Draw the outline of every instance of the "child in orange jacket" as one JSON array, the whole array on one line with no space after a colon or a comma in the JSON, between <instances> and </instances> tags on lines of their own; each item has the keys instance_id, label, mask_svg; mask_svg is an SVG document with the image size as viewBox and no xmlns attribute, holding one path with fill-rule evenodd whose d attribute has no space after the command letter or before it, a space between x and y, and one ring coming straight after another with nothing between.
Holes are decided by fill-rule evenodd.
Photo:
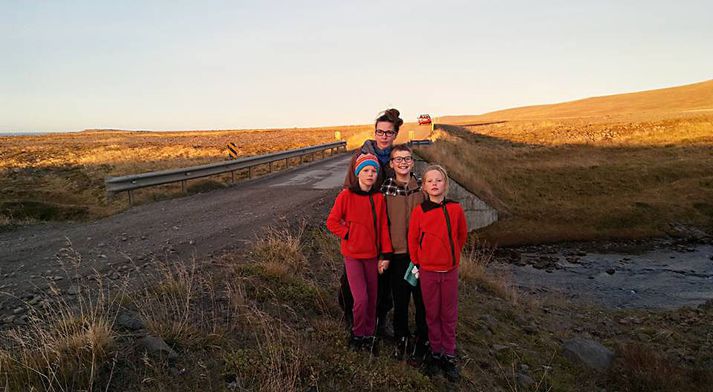
<instances>
[{"instance_id":1,"label":"child in orange jacket","mask_svg":"<svg viewBox=\"0 0 713 392\"><path fill-rule=\"evenodd\" d=\"M410 220L408 238L408 244L412 260L416 266L426 312L429 340L431 348L431 359L429 366L432 373L436 364L443 370L447 378L455 382L459 377L455 359L458 294L458 268L460 261L460 255L467 238L467 224L464 212L459 203L445 198L448 188L448 177L445 169L437 165L431 165L424 170L422 187L427 196L426 200L413 210Z\"/></svg>"},{"instance_id":2,"label":"child in orange jacket","mask_svg":"<svg viewBox=\"0 0 713 392\"><path fill-rule=\"evenodd\" d=\"M345 267L350 289L354 299L352 335L349 344L355 349L365 344L373 343L376 324L377 280L379 274L388 268L390 256L393 251L390 239L386 208L383 196L375 185L378 173L379 163L377 157L372 154L361 154L355 162L354 173L359 181L350 188L342 190L338 196L326 222L327 228L341 239L341 251L344 256Z\"/></svg>"}]
</instances>

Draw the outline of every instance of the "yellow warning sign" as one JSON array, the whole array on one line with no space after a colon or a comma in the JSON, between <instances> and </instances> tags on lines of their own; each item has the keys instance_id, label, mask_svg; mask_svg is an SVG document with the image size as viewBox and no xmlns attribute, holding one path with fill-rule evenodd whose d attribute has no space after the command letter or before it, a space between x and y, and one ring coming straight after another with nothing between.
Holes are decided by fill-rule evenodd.
<instances>
[{"instance_id":1,"label":"yellow warning sign","mask_svg":"<svg viewBox=\"0 0 713 392\"><path fill-rule=\"evenodd\" d=\"M238 157L238 149L237 145L233 142L229 142L227 146L230 160L231 159L237 159Z\"/></svg>"}]
</instances>

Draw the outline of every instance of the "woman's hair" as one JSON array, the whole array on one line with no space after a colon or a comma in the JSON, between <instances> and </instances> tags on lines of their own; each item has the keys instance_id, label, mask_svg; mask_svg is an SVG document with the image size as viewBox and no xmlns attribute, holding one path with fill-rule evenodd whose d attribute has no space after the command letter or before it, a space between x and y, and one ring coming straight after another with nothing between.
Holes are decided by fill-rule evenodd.
<instances>
[{"instance_id":1,"label":"woman's hair","mask_svg":"<svg viewBox=\"0 0 713 392\"><path fill-rule=\"evenodd\" d=\"M394 126L394 132L398 132L400 127L403 123L403 120L399 117L400 113L396 108L392 108L386 110L380 114L377 118L375 122L375 127L378 122L391 122Z\"/></svg>"},{"instance_id":2,"label":"woman's hair","mask_svg":"<svg viewBox=\"0 0 713 392\"><path fill-rule=\"evenodd\" d=\"M399 144L394 146L391 151L390 156L393 157L394 153L399 151L404 152L408 152L409 154L413 154L412 150L408 145L404 143L405 144Z\"/></svg>"},{"instance_id":3,"label":"woman's hair","mask_svg":"<svg viewBox=\"0 0 713 392\"><path fill-rule=\"evenodd\" d=\"M444 196L448 195L449 185L449 178L446 170L441 166L436 164L432 164L427 166L423 172L422 180L424 184L426 183L427 174L432 171L437 171L441 173L444 177L445 185ZM424 185L423 189L425 190L425 185Z\"/></svg>"}]
</instances>

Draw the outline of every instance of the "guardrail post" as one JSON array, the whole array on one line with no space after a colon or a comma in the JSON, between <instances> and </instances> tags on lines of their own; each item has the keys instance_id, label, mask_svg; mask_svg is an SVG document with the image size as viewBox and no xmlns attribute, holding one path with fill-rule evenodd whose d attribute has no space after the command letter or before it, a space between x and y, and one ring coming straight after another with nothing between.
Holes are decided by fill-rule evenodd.
<instances>
[{"instance_id":1,"label":"guardrail post","mask_svg":"<svg viewBox=\"0 0 713 392\"><path fill-rule=\"evenodd\" d=\"M285 158L285 168L289 168L289 158Z\"/></svg>"},{"instance_id":2,"label":"guardrail post","mask_svg":"<svg viewBox=\"0 0 713 392\"><path fill-rule=\"evenodd\" d=\"M249 173L249 178L252 179L253 177L253 172L254 166L250 166L248 170L249 171L248 175Z\"/></svg>"},{"instance_id":3,"label":"guardrail post","mask_svg":"<svg viewBox=\"0 0 713 392\"><path fill-rule=\"evenodd\" d=\"M185 193L186 193L186 180L182 180L181 183L182 192Z\"/></svg>"},{"instance_id":4,"label":"guardrail post","mask_svg":"<svg viewBox=\"0 0 713 392\"><path fill-rule=\"evenodd\" d=\"M133 195L131 190L129 190L128 193L128 197L129 205L132 206L133 204Z\"/></svg>"},{"instance_id":5,"label":"guardrail post","mask_svg":"<svg viewBox=\"0 0 713 392\"><path fill-rule=\"evenodd\" d=\"M235 170L231 171L231 183L234 184L235 184L235 171L233 171Z\"/></svg>"},{"instance_id":6,"label":"guardrail post","mask_svg":"<svg viewBox=\"0 0 713 392\"><path fill-rule=\"evenodd\" d=\"M269 172L272 173L273 169L273 162L271 162L273 161L269 162Z\"/></svg>"}]
</instances>

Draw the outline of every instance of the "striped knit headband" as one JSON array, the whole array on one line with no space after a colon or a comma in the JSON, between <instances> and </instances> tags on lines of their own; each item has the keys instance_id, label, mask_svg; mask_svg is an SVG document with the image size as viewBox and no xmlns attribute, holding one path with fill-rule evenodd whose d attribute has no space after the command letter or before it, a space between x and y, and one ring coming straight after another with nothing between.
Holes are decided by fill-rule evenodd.
<instances>
[{"instance_id":1,"label":"striped knit headband","mask_svg":"<svg viewBox=\"0 0 713 392\"><path fill-rule=\"evenodd\" d=\"M379 164L376 156L372 154L362 154L356 159L354 173L357 177L360 171L367 166L373 166L376 170L378 174Z\"/></svg>"}]
</instances>

